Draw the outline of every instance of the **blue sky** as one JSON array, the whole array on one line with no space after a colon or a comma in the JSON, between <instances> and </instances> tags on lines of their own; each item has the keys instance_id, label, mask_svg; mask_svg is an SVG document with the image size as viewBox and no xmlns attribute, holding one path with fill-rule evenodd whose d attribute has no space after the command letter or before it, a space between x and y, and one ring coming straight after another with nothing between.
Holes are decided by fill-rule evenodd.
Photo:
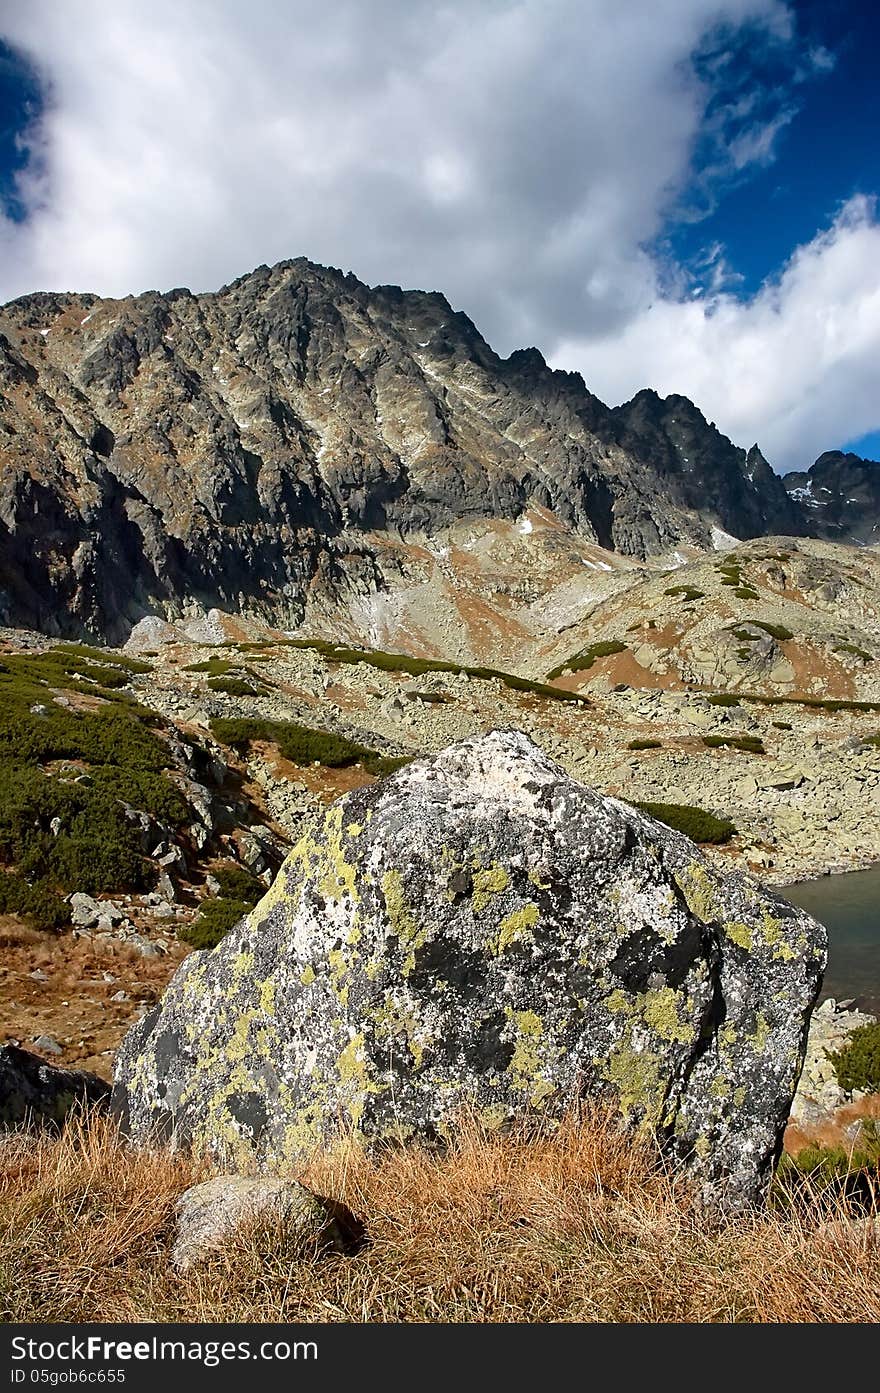
<instances>
[{"instance_id":1,"label":"blue sky","mask_svg":"<svg viewBox=\"0 0 880 1393\"><path fill-rule=\"evenodd\" d=\"M760 442L775 468L803 467L825 449L845 447L880 458L880 99L875 69L880 45L880 4L855 0L445 0L293 0L281 7L273 0L113 0L28 0L0 24L0 301L34 289L79 289L114 295L182 285L209 290L259 264L301 254L352 270L364 279L442 290L472 317L500 353L534 342L554 365L579 369L597 395L616 403L644 385L688 394L738 443Z\"/></svg>"},{"instance_id":2,"label":"blue sky","mask_svg":"<svg viewBox=\"0 0 880 1393\"><path fill-rule=\"evenodd\" d=\"M768 118L780 111L790 117L774 140L772 161L751 166L719 192L713 210L697 221L680 220L668 232L669 248L679 260L697 268L714 246L721 246L734 277L731 288L741 298L755 293L764 280L775 275L797 245L808 242L829 223L839 207L856 194L880 195L880 4L873 0L803 0L794 7L802 40L800 52L761 49L750 57L747 33L741 40L730 84L747 93L762 92ZM838 446L880 460L880 429L840 441ZM804 51L820 56L806 77L798 74Z\"/></svg>"}]
</instances>

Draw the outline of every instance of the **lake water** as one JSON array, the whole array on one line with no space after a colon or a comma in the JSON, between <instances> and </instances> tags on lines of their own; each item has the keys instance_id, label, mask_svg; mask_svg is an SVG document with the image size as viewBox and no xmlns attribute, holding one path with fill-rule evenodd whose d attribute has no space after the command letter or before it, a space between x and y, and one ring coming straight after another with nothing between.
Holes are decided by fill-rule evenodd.
<instances>
[{"instance_id":1,"label":"lake water","mask_svg":"<svg viewBox=\"0 0 880 1393\"><path fill-rule=\"evenodd\" d=\"M829 939L828 964L821 998L832 996L838 1000L853 997L861 1008L880 1015L880 865L863 871L832 875L779 888L778 892L807 911L827 926Z\"/></svg>"}]
</instances>

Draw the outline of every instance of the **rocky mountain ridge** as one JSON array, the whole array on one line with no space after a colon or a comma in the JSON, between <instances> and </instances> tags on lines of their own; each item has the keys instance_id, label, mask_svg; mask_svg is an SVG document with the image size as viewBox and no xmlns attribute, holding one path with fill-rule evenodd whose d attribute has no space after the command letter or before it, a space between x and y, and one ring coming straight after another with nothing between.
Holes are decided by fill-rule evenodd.
<instances>
[{"instance_id":1,"label":"rocky mountain ridge","mask_svg":"<svg viewBox=\"0 0 880 1393\"><path fill-rule=\"evenodd\" d=\"M880 463L840 451L830 451L822 454L808 470L790 472L783 477L783 484L792 499L809 514L814 534L832 540L853 540L873 545L880 540Z\"/></svg>"},{"instance_id":2,"label":"rocky mountain ridge","mask_svg":"<svg viewBox=\"0 0 880 1393\"><path fill-rule=\"evenodd\" d=\"M255 270L215 293L155 292L113 301L82 294L33 294L0 309L0 619L7 623L121 641L145 614L173 618L214 607L295 629L309 611L381 595L408 557L392 548L440 544L456 525L484 520L513 524L531 508L541 508L575 541L641 561L684 547L709 549L720 535L811 534L814 514L787 490L754 446L747 454L725 439L687 399L645 392L612 411L589 392L579 374L551 370L535 348L498 357L468 319L439 294L362 285L354 276L301 259Z\"/></svg>"}]
</instances>

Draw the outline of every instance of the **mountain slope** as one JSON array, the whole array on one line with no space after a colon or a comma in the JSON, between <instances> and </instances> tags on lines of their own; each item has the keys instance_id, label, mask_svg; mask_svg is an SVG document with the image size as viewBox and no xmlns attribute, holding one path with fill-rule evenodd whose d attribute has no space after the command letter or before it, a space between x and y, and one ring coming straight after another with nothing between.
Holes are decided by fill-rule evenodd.
<instances>
[{"instance_id":1,"label":"mountain slope","mask_svg":"<svg viewBox=\"0 0 880 1393\"><path fill-rule=\"evenodd\" d=\"M815 534L832 540L855 540L866 543L876 543L880 538L880 462L868 460L851 453L831 451L821 455L807 471L795 471L784 476L782 482L789 495L809 515Z\"/></svg>"},{"instance_id":2,"label":"mountain slope","mask_svg":"<svg viewBox=\"0 0 880 1393\"><path fill-rule=\"evenodd\" d=\"M469 519L517 520L530 505L545 509L587 543L641 559L680 545L710 546L713 526L740 536L811 530L758 453L737 450L684 399L643 395L614 412L589 393L579 375L551 370L534 348L499 359L464 314L454 312L441 294L365 286L354 277L301 260L260 268L214 294L194 295L183 289L109 302L90 295L31 294L0 310L0 620L121 639L144 614L178 615L215 606L293 628L301 622L308 602L380 593L386 581L369 533L414 544Z\"/></svg>"}]
</instances>

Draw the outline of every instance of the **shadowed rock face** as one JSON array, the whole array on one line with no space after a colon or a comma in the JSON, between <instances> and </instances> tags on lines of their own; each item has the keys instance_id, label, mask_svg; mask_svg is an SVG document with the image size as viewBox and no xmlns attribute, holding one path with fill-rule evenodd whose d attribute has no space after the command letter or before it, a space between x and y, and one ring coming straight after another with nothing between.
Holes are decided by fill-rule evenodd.
<instances>
[{"instance_id":1,"label":"shadowed rock face","mask_svg":"<svg viewBox=\"0 0 880 1393\"><path fill-rule=\"evenodd\" d=\"M610 1097L630 1125L658 1130L672 1154L698 1173L706 1198L740 1206L756 1199L767 1183L801 1067L808 1019L825 962L825 929L745 875L720 876L690 841L631 808L575 782L518 731L499 731L454 746L340 800L293 850L269 893L213 953L196 953L182 965L159 1005L130 1031L119 1056L113 1102L138 1142L158 1135L205 1145L233 1164L256 1158L267 1168L289 1162L344 1126L353 1126L368 1139L436 1138L465 1106L493 1127L529 1114L557 1118L584 1096Z\"/></svg>"},{"instance_id":2,"label":"shadowed rock face","mask_svg":"<svg viewBox=\"0 0 880 1393\"><path fill-rule=\"evenodd\" d=\"M182 290L112 301L85 295L38 294L21 298L0 310L0 622L122 639L146 612L175 616L189 603L252 614L289 628L299 623L310 586L369 594L382 584L369 532L416 538L469 518L516 518L530 502L545 506L587 539L642 558L682 542L708 543L712 523L739 537L805 531L804 517L755 450L747 457L709 425L687 400L645 393L613 413L588 392L579 374L552 371L534 348L499 359L468 319L438 294L363 285L353 277L300 259L255 271L212 295Z\"/></svg>"},{"instance_id":3,"label":"shadowed rock face","mask_svg":"<svg viewBox=\"0 0 880 1393\"><path fill-rule=\"evenodd\" d=\"M821 455L807 471L796 471L784 475L783 483L790 496L809 518L814 535L833 540L854 540L870 544L880 543L880 462L864 459L852 453L830 451Z\"/></svg>"},{"instance_id":4,"label":"shadowed rock face","mask_svg":"<svg viewBox=\"0 0 880 1393\"><path fill-rule=\"evenodd\" d=\"M110 1087L102 1078L84 1071L64 1069L47 1063L37 1055L13 1045L5 1045L0 1050L0 1130L28 1125L59 1128L71 1113L92 1109L104 1110L109 1102Z\"/></svg>"}]
</instances>

